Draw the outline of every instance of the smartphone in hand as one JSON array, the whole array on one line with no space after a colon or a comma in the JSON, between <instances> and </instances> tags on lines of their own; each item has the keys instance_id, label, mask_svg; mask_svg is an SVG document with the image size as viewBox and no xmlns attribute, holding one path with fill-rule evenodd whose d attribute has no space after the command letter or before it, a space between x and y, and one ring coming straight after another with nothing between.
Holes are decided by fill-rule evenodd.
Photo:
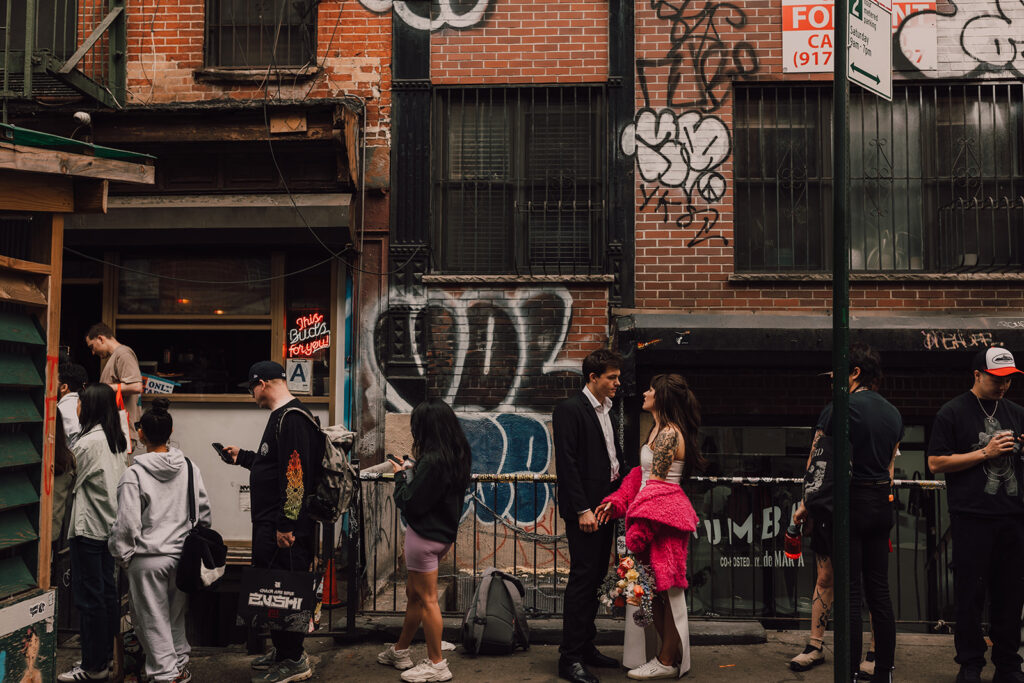
<instances>
[{"instance_id":1,"label":"smartphone in hand","mask_svg":"<svg viewBox=\"0 0 1024 683\"><path fill-rule=\"evenodd\" d=\"M386 454L386 458L395 464L399 466L404 466L404 462L396 456L392 454Z\"/></svg>"},{"instance_id":2,"label":"smartphone in hand","mask_svg":"<svg viewBox=\"0 0 1024 683\"><path fill-rule=\"evenodd\" d=\"M212 442L212 446L223 461L229 464L234 464L234 461L230 454L225 451L222 443L216 442Z\"/></svg>"}]
</instances>

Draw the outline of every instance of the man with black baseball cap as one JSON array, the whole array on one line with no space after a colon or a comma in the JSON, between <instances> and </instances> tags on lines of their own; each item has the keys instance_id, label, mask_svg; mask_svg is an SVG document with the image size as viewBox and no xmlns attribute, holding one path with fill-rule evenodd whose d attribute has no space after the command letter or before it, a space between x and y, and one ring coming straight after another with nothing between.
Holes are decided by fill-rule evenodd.
<instances>
[{"instance_id":1,"label":"man with black baseball cap","mask_svg":"<svg viewBox=\"0 0 1024 683\"><path fill-rule=\"evenodd\" d=\"M248 389L259 407L272 410L257 451L242 450L235 446L225 446L224 450L233 462L250 470L250 503L252 526L252 566L302 571L308 570L314 557L315 525L305 506L306 491L312 491L320 474L323 441L310 420L296 411L310 412L287 388L285 369L274 361L261 361L252 365L248 374ZM303 647L304 633L270 630L274 647L265 655L254 660L252 683L283 683L309 679L312 675L312 668Z\"/></svg>"},{"instance_id":2,"label":"man with black baseball cap","mask_svg":"<svg viewBox=\"0 0 1024 683\"><path fill-rule=\"evenodd\" d=\"M1021 642L1021 616L1024 603L1024 469L1021 453L1024 428L1024 408L1004 398L1014 376L1021 373L1008 349L990 346L975 355L972 366L974 383L970 390L946 403L936 416L927 450L930 471L945 474L953 544L956 662L961 665L957 683L980 683L986 648L981 625L986 588L990 597L990 636L992 643L992 660L997 670L992 683L1024 683L1019 650Z\"/></svg>"}]
</instances>

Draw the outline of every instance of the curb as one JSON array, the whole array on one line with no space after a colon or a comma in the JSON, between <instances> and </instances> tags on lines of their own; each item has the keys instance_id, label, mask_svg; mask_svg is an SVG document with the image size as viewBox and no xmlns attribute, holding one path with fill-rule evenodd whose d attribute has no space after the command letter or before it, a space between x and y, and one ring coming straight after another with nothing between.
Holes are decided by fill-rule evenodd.
<instances>
[{"instance_id":1,"label":"curb","mask_svg":"<svg viewBox=\"0 0 1024 683\"><path fill-rule=\"evenodd\" d=\"M720 645L739 645L762 644L767 641L766 631L758 621L721 621L693 620L689 623L691 645L697 646ZM396 641L401 630L403 621L403 616L380 616L357 617L355 638L363 640L376 640L382 642ZM531 645L559 645L562 637L562 621L557 619L535 619L529 621ZM594 644L604 646L622 644L624 620L601 618L596 620L597 632ZM462 619L450 617L444 619L443 639L459 644L462 636ZM343 634L334 637L338 641L351 640L353 636Z\"/></svg>"}]
</instances>

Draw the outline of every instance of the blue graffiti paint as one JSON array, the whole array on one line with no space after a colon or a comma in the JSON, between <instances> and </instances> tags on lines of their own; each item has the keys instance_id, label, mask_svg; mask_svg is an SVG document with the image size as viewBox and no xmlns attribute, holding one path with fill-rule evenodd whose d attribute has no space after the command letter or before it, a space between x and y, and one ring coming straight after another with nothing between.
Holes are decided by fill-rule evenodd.
<instances>
[{"instance_id":1,"label":"blue graffiti paint","mask_svg":"<svg viewBox=\"0 0 1024 683\"><path fill-rule=\"evenodd\" d=\"M551 462L551 447L548 429L540 418L512 413L502 413L496 415L460 416L459 420L469 442L473 456L472 472L477 473L497 473L504 474L548 472ZM520 524L532 524L541 518L551 498L550 485L545 483L481 483L476 486L476 495L490 508L509 521ZM481 523L494 523L494 514L478 505L476 514ZM465 512L471 504L467 501Z\"/></svg>"}]
</instances>

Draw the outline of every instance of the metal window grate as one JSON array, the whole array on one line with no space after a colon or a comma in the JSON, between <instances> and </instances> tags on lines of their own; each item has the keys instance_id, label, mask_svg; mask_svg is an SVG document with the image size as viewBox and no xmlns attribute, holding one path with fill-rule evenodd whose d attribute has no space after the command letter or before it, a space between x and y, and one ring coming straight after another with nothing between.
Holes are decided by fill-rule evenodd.
<instances>
[{"instance_id":1,"label":"metal window grate","mask_svg":"<svg viewBox=\"0 0 1024 683\"><path fill-rule=\"evenodd\" d=\"M439 89L435 92L434 201L441 269L453 273L587 274L604 272L608 159L607 109L604 87L461 88Z\"/></svg>"},{"instance_id":2,"label":"metal window grate","mask_svg":"<svg viewBox=\"0 0 1024 683\"><path fill-rule=\"evenodd\" d=\"M865 272L949 272L957 270L1019 270L1023 261L1019 204L1024 190L1024 151L1022 147L1024 83L988 83L896 86L892 104L861 91L851 92L851 270ZM736 271L828 271L831 265L831 90L816 86L736 86ZM976 206L997 207L987 214Z\"/></svg>"},{"instance_id":3,"label":"metal window grate","mask_svg":"<svg viewBox=\"0 0 1024 683\"><path fill-rule=\"evenodd\" d=\"M207 9L205 55L207 67L238 68L299 68L315 62L315 23L317 0L208 0Z\"/></svg>"}]
</instances>

